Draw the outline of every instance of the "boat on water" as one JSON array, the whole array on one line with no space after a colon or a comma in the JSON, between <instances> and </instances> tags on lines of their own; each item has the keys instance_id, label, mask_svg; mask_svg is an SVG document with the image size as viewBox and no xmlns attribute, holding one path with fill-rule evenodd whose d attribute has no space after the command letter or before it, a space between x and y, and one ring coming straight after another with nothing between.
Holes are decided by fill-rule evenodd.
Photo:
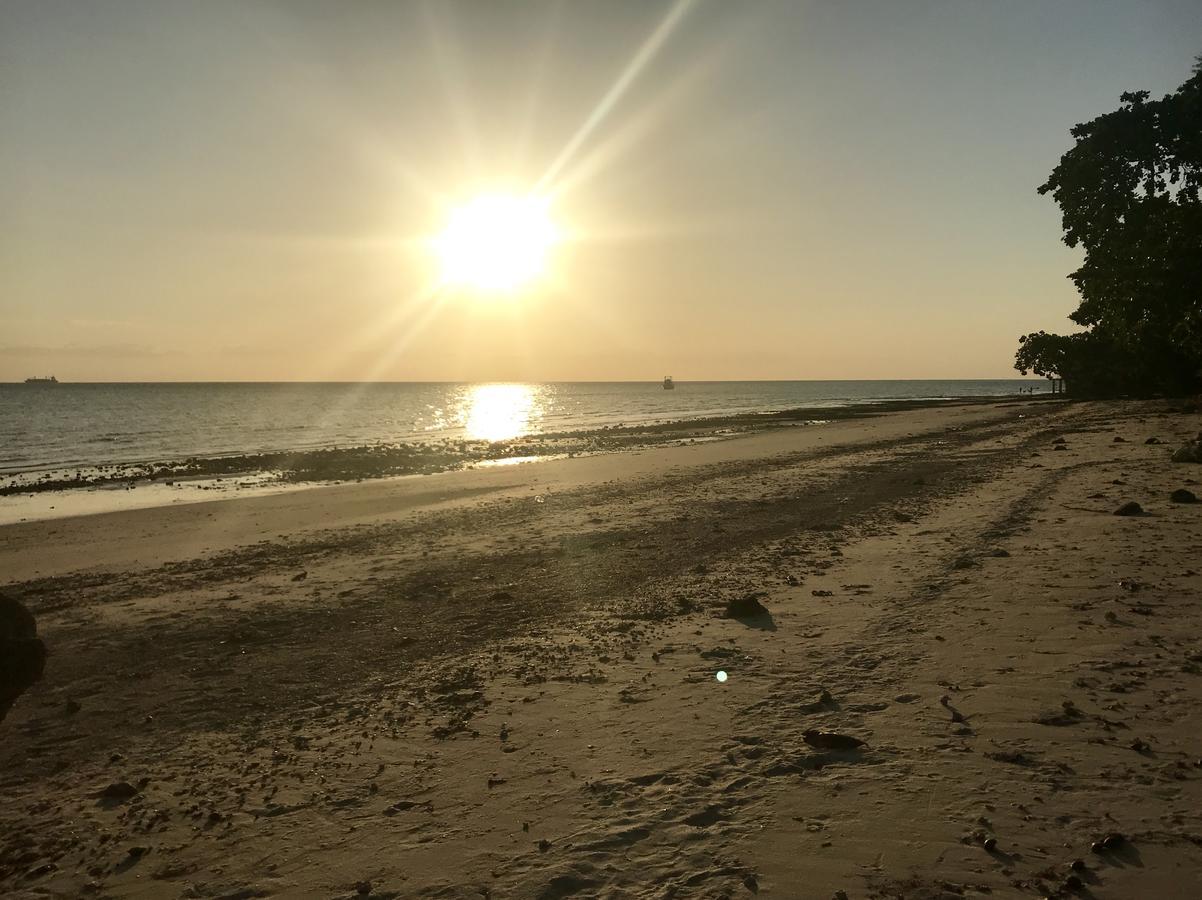
<instances>
[{"instance_id":1,"label":"boat on water","mask_svg":"<svg viewBox=\"0 0 1202 900\"><path fill-rule=\"evenodd\" d=\"M675 390L675 385L672 376L665 376L663 380L663 390Z\"/></svg>"},{"instance_id":2,"label":"boat on water","mask_svg":"<svg viewBox=\"0 0 1202 900\"><path fill-rule=\"evenodd\" d=\"M47 376L36 376L25 379L25 384L44 385L51 385L59 383L54 375Z\"/></svg>"}]
</instances>

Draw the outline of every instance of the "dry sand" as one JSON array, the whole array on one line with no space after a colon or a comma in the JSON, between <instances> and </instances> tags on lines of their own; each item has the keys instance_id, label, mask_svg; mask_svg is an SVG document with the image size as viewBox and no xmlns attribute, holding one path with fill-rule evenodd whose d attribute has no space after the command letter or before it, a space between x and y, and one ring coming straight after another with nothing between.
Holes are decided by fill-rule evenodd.
<instances>
[{"instance_id":1,"label":"dry sand","mask_svg":"<svg viewBox=\"0 0 1202 900\"><path fill-rule=\"evenodd\" d=\"M1169 451L1202 424L1161 404L1006 403L909 411L704 444L0 527L0 584L31 607L51 652L44 681L21 698L0 729L0 890L64 897L817 897L1202 897L1202 504L1170 504L1169 492L1202 476L1202 466L1169 463ZM868 741L856 752L814 750L802 738L808 729L832 730ZM727 602L755 593L769 614L745 620L724 617ZM1142 503L1146 516L1111 515L1125 500ZM1089 844L1112 832L1124 838L1097 854Z\"/></svg>"}]
</instances>

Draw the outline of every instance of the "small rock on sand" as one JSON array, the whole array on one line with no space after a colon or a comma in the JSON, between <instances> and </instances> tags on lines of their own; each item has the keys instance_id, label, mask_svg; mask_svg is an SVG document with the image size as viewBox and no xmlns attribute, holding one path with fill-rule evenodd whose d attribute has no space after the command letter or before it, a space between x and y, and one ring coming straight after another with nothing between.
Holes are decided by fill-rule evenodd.
<instances>
[{"instance_id":1,"label":"small rock on sand","mask_svg":"<svg viewBox=\"0 0 1202 900\"><path fill-rule=\"evenodd\" d=\"M1130 501L1120 506L1114 511L1114 515L1121 516L1138 516L1144 513L1142 506L1138 502Z\"/></svg>"},{"instance_id":2,"label":"small rock on sand","mask_svg":"<svg viewBox=\"0 0 1202 900\"><path fill-rule=\"evenodd\" d=\"M101 801L117 802L121 802L129 799L137 795L139 791L135 786L125 781L111 783L96 794Z\"/></svg>"},{"instance_id":3,"label":"small rock on sand","mask_svg":"<svg viewBox=\"0 0 1202 900\"><path fill-rule=\"evenodd\" d=\"M726 618L751 618L768 615L768 609L760 602L760 598L766 595L753 593L729 599L726 608Z\"/></svg>"},{"instance_id":4,"label":"small rock on sand","mask_svg":"<svg viewBox=\"0 0 1202 900\"><path fill-rule=\"evenodd\" d=\"M1187 489L1182 488L1174 490L1170 496L1171 501L1175 503L1194 503L1198 502L1198 497L1191 491Z\"/></svg>"},{"instance_id":5,"label":"small rock on sand","mask_svg":"<svg viewBox=\"0 0 1202 900\"><path fill-rule=\"evenodd\" d=\"M854 737L837 733L820 731L811 729L803 732L803 739L808 745L817 749L846 751L855 750L865 746L866 742Z\"/></svg>"}]
</instances>

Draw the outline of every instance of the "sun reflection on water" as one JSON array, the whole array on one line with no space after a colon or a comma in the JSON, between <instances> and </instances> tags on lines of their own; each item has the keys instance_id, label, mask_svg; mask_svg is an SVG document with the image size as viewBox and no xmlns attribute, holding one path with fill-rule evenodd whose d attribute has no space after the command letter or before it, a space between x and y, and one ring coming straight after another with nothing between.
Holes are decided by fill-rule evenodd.
<instances>
[{"instance_id":1,"label":"sun reflection on water","mask_svg":"<svg viewBox=\"0 0 1202 900\"><path fill-rule=\"evenodd\" d=\"M543 408L536 387L519 384L490 384L473 386L467 390L462 403L462 419L468 438L495 441L508 440L528 433L542 416Z\"/></svg>"}]
</instances>

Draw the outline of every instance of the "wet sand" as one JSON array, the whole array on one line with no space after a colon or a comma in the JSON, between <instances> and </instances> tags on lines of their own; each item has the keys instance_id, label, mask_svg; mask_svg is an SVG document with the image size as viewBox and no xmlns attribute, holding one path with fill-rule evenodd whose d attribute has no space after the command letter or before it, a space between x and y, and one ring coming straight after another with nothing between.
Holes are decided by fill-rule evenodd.
<instances>
[{"instance_id":1,"label":"wet sand","mask_svg":"<svg viewBox=\"0 0 1202 900\"><path fill-rule=\"evenodd\" d=\"M923 409L695 444L0 527L0 584L32 608L51 653L45 680L19 700L0 730L0 889L64 896L689 897L945 897L998 896L1194 897L1202 894L1202 504L1171 504L1169 492L1202 477L1202 466L1169 463L1169 451L1202 427L1199 416L1166 412L1165 405L1014 402ZM815 728L865 739L861 751L815 750L802 735ZM755 593L767 615L727 618L727 603ZM1142 503L1145 516L1111 515L1126 500ZM1089 844L1110 833L1123 838L1095 854Z\"/></svg>"}]
</instances>

